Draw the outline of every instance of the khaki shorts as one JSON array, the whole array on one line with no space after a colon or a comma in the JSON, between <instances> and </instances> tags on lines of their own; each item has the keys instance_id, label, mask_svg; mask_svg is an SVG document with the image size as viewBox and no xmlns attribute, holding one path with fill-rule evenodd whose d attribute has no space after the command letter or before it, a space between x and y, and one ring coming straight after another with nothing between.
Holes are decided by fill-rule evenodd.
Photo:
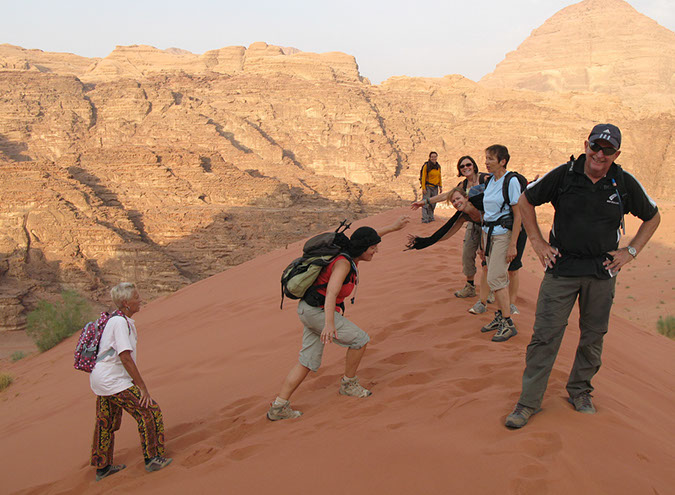
<instances>
[{"instance_id":1,"label":"khaki shorts","mask_svg":"<svg viewBox=\"0 0 675 495\"><path fill-rule=\"evenodd\" d=\"M506 256L512 233L510 231L499 235L492 235L490 250L490 254L487 258L487 267L488 271L487 278L488 284L491 290L495 291L506 288L509 285L508 270L509 263L506 262ZM487 238L487 234L483 231L483 245L485 245Z\"/></svg>"},{"instance_id":2,"label":"khaki shorts","mask_svg":"<svg viewBox=\"0 0 675 495\"><path fill-rule=\"evenodd\" d=\"M300 320L304 326L302 344L302 348L299 354L299 360L300 364L316 372L321 364L324 347L320 340L320 336L325 324L325 317L324 308L314 307L301 300L297 310ZM335 325L338 337L332 341L343 347L359 349L365 346L370 340L369 335L339 313L335 311Z\"/></svg>"}]
</instances>

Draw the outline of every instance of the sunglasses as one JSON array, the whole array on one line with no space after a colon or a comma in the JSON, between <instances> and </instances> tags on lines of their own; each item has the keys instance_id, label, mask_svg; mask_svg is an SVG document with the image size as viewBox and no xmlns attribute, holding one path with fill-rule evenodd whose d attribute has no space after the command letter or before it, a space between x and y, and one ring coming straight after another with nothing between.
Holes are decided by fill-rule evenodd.
<instances>
[{"instance_id":1,"label":"sunglasses","mask_svg":"<svg viewBox=\"0 0 675 495\"><path fill-rule=\"evenodd\" d=\"M467 168L473 168L473 164L470 163L466 164L460 165L460 169Z\"/></svg>"},{"instance_id":2,"label":"sunglasses","mask_svg":"<svg viewBox=\"0 0 675 495\"><path fill-rule=\"evenodd\" d=\"M602 151L605 156L609 156L613 155L618 151L616 148L610 147L603 147L598 144L595 142L590 142L589 147L592 151L597 152L598 152Z\"/></svg>"}]
</instances>

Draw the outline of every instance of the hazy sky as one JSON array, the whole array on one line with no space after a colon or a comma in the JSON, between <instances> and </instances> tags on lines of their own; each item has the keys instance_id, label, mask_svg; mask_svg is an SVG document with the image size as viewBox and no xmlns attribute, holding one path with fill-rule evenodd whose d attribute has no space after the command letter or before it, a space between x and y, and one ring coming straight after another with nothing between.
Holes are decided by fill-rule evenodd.
<instances>
[{"instance_id":1,"label":"hazy sky","mask_svg":"<svg viewBox=\"0 0 675 495\"><path fill-rule=\"evenodd\" d=\"M247 46L257 41L313 52L341 51L355 56L362 74L375 83L396 75L436 77L458 73L475 80L492 71L508 52L514 50L531 32L560 9L578 2L571 0L359 0L273 0L117 0L107 1L85 0L0 0L0 42L47 51L69 52L88 57L105 57L118 45L147 44L162 49L177 47L199 54L209 50L236 45ZM632 7L675 32L675 0L629 0Z\"/></svg>"}]
</instances>

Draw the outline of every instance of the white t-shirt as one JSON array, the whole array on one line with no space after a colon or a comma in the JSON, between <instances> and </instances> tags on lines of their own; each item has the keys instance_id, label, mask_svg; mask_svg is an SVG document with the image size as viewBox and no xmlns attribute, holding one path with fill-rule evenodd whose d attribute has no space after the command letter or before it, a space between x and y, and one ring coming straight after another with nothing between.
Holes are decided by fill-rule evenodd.
<instances>
[{"instance_id":1,"label":"white t-shirt","mask_svg":"<svg viewBox=\"0 0 675 495\"><path fill-rule=\"evenodd\" d=\"M125 369L119 356L120 353L129 350L134 363L136 362L137 333L134 320L120 316L113 316L107 323L102 334L96 364L90 376L90 385L94 393L99 396L110 396L127 389L133 385L132 379Z\"/></svg>"}]
</instances>

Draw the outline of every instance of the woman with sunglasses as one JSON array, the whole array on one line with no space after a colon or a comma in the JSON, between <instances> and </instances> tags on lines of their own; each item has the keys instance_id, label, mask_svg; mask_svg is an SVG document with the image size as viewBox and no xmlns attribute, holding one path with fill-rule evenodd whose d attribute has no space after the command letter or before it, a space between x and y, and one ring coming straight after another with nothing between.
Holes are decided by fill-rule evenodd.
<instances>
[{"instance_id":1,"label":"woman with sunglasses","mask_svg":"<svg viewBox=\"0 0 675 495\"><path fill-rule=\"evenodd\" d=\"M464 287L454 293L456 297L461 298L476 297L476 291L474 278L477 271L475 263L476 255L480 247L481 233L481 226L474 223L470 222L467 224L462 253L462 260L463 272L466 277L466 282ZM479 172L478 167L474 159L468 155L460 157L457 163L458 177L464 178L456 185L463 189L467 194L472 187L477 186L484 183L489 174ZM480 300L486 300L488 296L487 284L483 284L486 292Z\"/></svg>"}]
</instances>

